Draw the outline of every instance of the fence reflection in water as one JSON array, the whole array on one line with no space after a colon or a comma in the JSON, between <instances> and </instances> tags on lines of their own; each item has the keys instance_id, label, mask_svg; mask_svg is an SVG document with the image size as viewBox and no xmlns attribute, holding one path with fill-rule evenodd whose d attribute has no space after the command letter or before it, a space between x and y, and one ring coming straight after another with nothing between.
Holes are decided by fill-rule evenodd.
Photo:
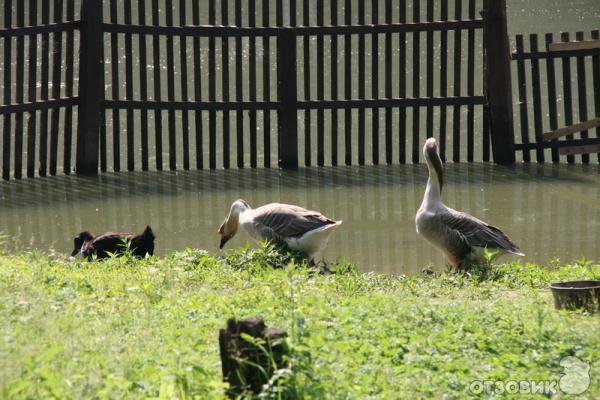
<instances>
[{"instance_id":1,"label":"fence reflection in water","mask_svg":"<svg viewBox=\"0 0 600 400\"><path fill-rule=\"evenodd\" d=\"M414 273L429 264L442 269L445 263L443 256L415 233L414 216L421 201L427 176L426 166L420 165L378 167L337 167L301 170L297 173L272 170L189 171L179 172L108 174L93 178L62 176L45 179L6 182L0 185L0 230L8 236L9 249L54 249L66 255L71 249L73 236L84 228L96 233L110 230L141 230L149 223L157 234L157 254L188 247L204 248L213 253L218 252L218 227L233 200L242 196L255 206L276 201L298 204L315 209L345 222L333 237L325 254L327 261L343 257L358 264L363 271L374 270L390 273ZM443 197L448 205L471 213L500 227L511 236L527 255L526 260L541 262L557 256L568 262L581 256L591 259L600 259L600 248L597 238L600 231L600 174L597 166L522 165L511 169L485 164L448 164ZM228 246L235 249L251 240L245 233L235 237Z\"/></svg>"}]
</instances>

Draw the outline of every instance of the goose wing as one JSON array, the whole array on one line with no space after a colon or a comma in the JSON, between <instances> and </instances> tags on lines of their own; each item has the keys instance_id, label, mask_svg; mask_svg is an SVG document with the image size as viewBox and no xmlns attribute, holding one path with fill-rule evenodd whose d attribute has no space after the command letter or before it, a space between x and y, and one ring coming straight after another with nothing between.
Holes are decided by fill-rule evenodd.
<instances>
[{"instance_id":1,"label":"goose wing","mask_svg":"<svg viewBox=\"0 0 600 400\"><path fill-rule=\"evenodd\" d=\"M472 247L487 247L491 249L499 249L504 251L522 255L517 246L511 241L509 237L498 228L488 224L468 214L450 209L448 213L443 213L440 217L443 223L457 234L457 239L465 242Z\"/></svg>"},{"instance_id":2,"label":"goose wing","mask_svg":"<svg viewBox=\"0 0 600 400\"><path fill-rule=\"evenodd\" d=\"M258 232L264 237L268 239L281 241L285 238L301 236L307 232L328 225L337 223L316 211L307 210L301 207L291 205L274 203L253 210L254 214L253 221Z\"/></svg>"}]
</instances>

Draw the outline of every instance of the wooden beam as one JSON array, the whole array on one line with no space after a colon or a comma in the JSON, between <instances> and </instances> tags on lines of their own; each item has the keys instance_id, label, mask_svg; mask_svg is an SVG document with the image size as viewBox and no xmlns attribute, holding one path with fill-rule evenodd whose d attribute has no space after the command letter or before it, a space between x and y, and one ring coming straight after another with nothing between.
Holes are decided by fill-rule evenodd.
<instances>
[{"instance_id":1,"label":"wooden beam","mask_svg":"<svg viewBox=\"0 0 600 400\"><path fill-rule=\"evenodd\" d=\"M99 138L101 103L104 97L104 90L100 76L104 74L102 54L103 45L102 22L102 7L101 2L90 0L84 0L81 4L81 25L80 42L86 44L81 47L79 65L79 93L80 103L78 109L78 123L76 169L77 174L89 174L94 175L98 173L99 150Z\"/></svg>"},{"instance_id":2,"label":"wooden beam","mask_svg":"<svg viewBox=\"0 0 600 400\"><path fill-rule=\"evenodd\" d=\"M600 153L600 144L592 144L588 145L577 146L567 147L563 147L559 148L559 154L562 155L588 154Z\"/></svg>"},{"instance_id":3,"label":"wooden beam","mask_svg":"<svg viewBox=\"0 0 600 400\"><path fill-rule=\"evenodd\" d=\"M298 168L298 143L297 120L298 101L297 100L297 82L296 37L292 31L284 31L277 39L277 50L278 98L280 105L278 114L279 146L279 164L280 168L293 170Z\"/></svg>"},{"instance_id":4,"label":"wooden beam","mask_svg":"<svg viewBox=\"0 0 600 400\"><path fill-rule=\"evenodd\" d=\"M485 93L488 103L490 129L494 159L496 163L507 165L515 163L514 129L513 122L512 97L512 87L509 44L508 37L506 9L506 0L484 0L484 49L485 53L484 78Z\"/></svg>"},{"instance_id":5,"label":"wooden beam","mask_svg":"<svg viewBox=\"0 0 600 400\"><path fill-rule=\"evenodd\" d=\"M600 126L600 117L594 119L582 122L566 127L547 132L543 134L543 140L547 141L558 138L564 136L579 132L584 131Z\"/></svg>"},{"instance_id":6,"label":"wooden beam","mask_svg":"<svg viewBox=\"0 0 600 400\"><path fill-rule=\"evenodd\" d=\"M588 41L583 41L556 43L550 43L548 46L548 51L559 51L580 50L584 50L595 49L600 48L600 40L586 40Z\"/></svg>"}]
</instances>

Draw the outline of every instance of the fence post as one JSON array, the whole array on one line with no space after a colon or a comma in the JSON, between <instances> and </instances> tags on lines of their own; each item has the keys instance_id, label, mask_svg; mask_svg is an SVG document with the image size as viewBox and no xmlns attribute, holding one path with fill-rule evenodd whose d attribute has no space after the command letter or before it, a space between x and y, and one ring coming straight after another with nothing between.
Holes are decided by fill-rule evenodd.
<instances>
[{"instance_id":1,"label":"fence post","mask_svg":"<svg viewBox=\"0 0 600 400\"><path fill-rule=\"evenodd\" d=\"M103 55L102 40L102 1L94 0L82 0L81 9L79 78L79 96L77 141L76 174L98 174L99 146L99 132L101 108L101 102L104 97L102 85L103 66L102 53Z\"/></svg>"},{"instance_id":2,"label":"fence post","mask_svg":"<svg viewBox=\"0 0 600 400\"><path fill-rule=\"evenodd\" d=\"M510 62L510 53L507 28L506 5L506 0L484 0L484 38L485 64L484 68L485 90L488 105L493 154L495 162L501 164L515 164L514 132L512 102L512 88Z\"/></svg>"},{"instance_id":3,"label":"fence post","mask_svg":"<svg viewBox=\"0 0 600 400\"><path fill-rule=\"evenodd\" d=\"M278 92L278 99L280 104L278 122L279 144L279 167L283 169L298 169L297 99L296 34L290 29L283 28L277 38Z\"/></svg>"}]
</instances>

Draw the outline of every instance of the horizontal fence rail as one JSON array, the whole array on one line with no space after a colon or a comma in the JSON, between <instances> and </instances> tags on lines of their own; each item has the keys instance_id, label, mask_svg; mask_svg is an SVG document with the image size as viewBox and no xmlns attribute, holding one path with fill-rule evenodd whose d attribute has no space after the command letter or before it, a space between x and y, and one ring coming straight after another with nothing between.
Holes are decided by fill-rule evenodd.
<instances>
[{"instance_id":1,"label":"horizontal fence rail","mask_svg":"<svg viewBox=\"0 0 600 400\"><path fill-rule=\"evenodd\" d=\"M516 51L512 54L513 66L516 70L516 82L518 97L518 107L515 107L515 118L519 120L517 137L521 141L514 146L521 154L523 161L532 161L532 151L537 162L549 161L556 163L566 159L567 163L574 163L577 157L582 163L589 163L593 158L600 162L600 91L600 32L596 30L589 33L577 32L574 37L567 33L562 33L559 38L550 33L543 35L532 34L527 37L520 35L515 36Z\"/></svg>"}]
</instances>

